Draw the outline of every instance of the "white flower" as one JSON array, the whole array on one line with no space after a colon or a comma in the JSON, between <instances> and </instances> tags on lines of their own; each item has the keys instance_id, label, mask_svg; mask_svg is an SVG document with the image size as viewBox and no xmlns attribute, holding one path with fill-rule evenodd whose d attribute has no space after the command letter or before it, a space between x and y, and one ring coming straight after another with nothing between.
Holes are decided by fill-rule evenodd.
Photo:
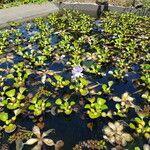
<instances>
[{"instance_id":1,"label":"white flower","mask_svg":"<svg viewBox=\"0 0 150 150\"><path fill-rule=\"evenodd\" d=\"M72 71L72 75L71 78L74 79L81 77L83 77L83 72L82 74L83 68L79 66L75 66Z\"/></svg>"}]
</instances>

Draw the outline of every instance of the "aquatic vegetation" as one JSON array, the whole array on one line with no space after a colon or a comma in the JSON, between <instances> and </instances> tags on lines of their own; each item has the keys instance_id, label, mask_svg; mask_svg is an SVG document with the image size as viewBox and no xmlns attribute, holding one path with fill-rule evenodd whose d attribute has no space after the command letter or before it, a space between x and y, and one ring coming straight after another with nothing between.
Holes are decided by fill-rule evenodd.
<instances>
[{"instance_id":1,"label":"aquatic vegetation","mask_svg":"<svg viewBox=\"0 0 150 150\"><path fill-rule=\"evenodd\" d=\"M48 109L51 105L51 104L49 101L48 103L46 99L38 99L38 97L36 96L34 96L31 101L30 103L31 103L28 108L30 110L34 112L32 113L36 116L38 116L42 114L46 109L47 107Z\"/></svg>"},{"instance_id":2,"label":"aquatic vegetation","mask_svg":"<svg viewBox=\"0 0 150 150\"><path fill-rule=\"evenodd\" d=\"M52 147L50 146L55 146L55 144L53 140L45 137L49 135L48 134L52 132L53 130L54 132L54 129L50 129L46 131L41 134L39 127L35 126L34 126L32 131L33 133L36 137L37 138L31 138L24 143L22 144L27 145L34 145L32 144L37 143L37 145L36 145L31 149L34 150L38 150L36 149L41 150L44 143L45 144L47 144L45 145ZM57 142L56 146L58 144Z\"/></svg>"},{"instance_id":3,"label":"aquatic vegetation","mask_svg":"<svg viewBox=\"0 0 150 150\"><path fill-rule=\"evenodd\" d=\"M105 103L106 103L106 100L102 98L97 98L97 100L94 96L93 98L89 98L87 99L90 103L91 104L86 104L84 108L89 109L87 110L87 114L88 114L90 118L94 119L100 117L100 116L105 117L108 115L103 111L109 108L108 107Z\"/></svg>"},{"instance_id":4,"label":"aquatic vegetation","mask_svg":"<svg viewBox=\"0 0 150 150\"><path fill-rule=\"evenodd\" d=\"M36 126L34 126L32 131L34 135L36 135L37 138L32 138L25 142L24 144L31 145L37 142L39 143L32 149L41 149L43 144L44 143L49 146L53 146L54 144L53 140L45 138L49 133L53 131L53 129L51 129L47 131L42 134L40 133L40 129Z\"/></svg>"},{"instance_id":5,"label":"aquatic vegetation","mask_svg":"<svg viewBox=\"0 0 150 150\"><path fill-rule=\"evenodd\" d=\"M142 119L138 117L136 117L135 119L134 117L134 122L129 124L129 126L130 128L135 130L137 133L138 134L139 134L143 135L146 139L150 140L150 121L145 121Z\"/></svg>"},{"instance_id":6,"label":"aquatic vegetation","mask_svg":"<svg viewBox=\"0 0 150 150\"><path fill-rule=\"evenodd\" d=\"M62 76L58 75L55 75L54 78L56 81L56 82L51 80L49 77L48 82L50 82L54 87L59 88L63 88L69 84L71 82L68 80L64 80Z\"/></svg>"},{"instance_id":7,"label":"aquatic vegetation","mask_svg":"<svg viewBox=\"0 0 150 150\"><path fill-rule=\"evenodd\" d=\"M27 140L31 138L33 134L32 132L24 129L19 128L14 134L10 136L8 140L10 142L8 143L12 143L20 140L24 141L22 140Z\"/></svg>"},{"instance_id":8,"label":"aquatic vegetation","mask_svg":"<svg viewBox=\"0 0 150 150\"><path fill-rule=\"evenodd\" d=\"M113 12L106 12L104 16L96 19L77 11L67 10L62 13L55 13L45 17L39 17L27 22L21 23L10 23L9 27L0 30L0 125L1 137L0 141L7 141L11 144L16 140L16 149L21 149L29 144L38 144L34 147L41 149L42 146L47 144L58 150L64 145L64 149L71 149L74 144L73 141L83 141L73 148L80 149L88 148L95 149L133 149L136 147L143 148L144 144L149 144L149 140L150 94L149 89L150 69L149 62L150 58L149 49L149 40L150 34L149 30L150 18L145 16L138 16L132 13L120 14ZM39 130L45 128L54 128L59 132L64 132L61 136L65 140L70 142L64 144L62 140L55 142L50 138L45 137ZM37 133L30 131L33 126L39 132ZM20 130L20 125L24 127L28 131ZM136 143L138 138L142 142L140 145ZM52 131L49 129L47 135ZM85 134L81 136L76 133ZM85 141L92 138L93 136L93 140ZM96 140L103 138L102 140Z\"/></svg>"},{"instance_id":9,"label":"aquatic vegetation","mask_svg":"<svg viewBox=\"0 0 150 150\"><path fill-rule=\"evenodd\" d=\"M117 110L118 111L113 114L118 115L120 115L118 116L123 117L127 115L124 113L127 113L129 109L130 108L134 108L135 106L133 103L134 98L130 96L128 92L125 92L124 95L123 93L121 98L117 97L113 97L112 99L114 100L112 101L119 102L121 103L117 103L115 106Z\"/></svg>"},{"instance_id":10,"label":"aquatic vegetation","mask_svg":"<svg viewBox=\"0 0 150 150\"><path fill-rule=\"evenodd\" d=\"M150 149L150 145L148 144L144 144L143 146L143 150L149 150ZM139 147L135 147L134 150L140 150L140 148Z\"/></svg>"},{"instance_id":11,"label":"aquatic vegetation","mask_svg":"<svg viewBox=\"0 0 150 150\"><path fill-rule=\"evenodd\" d=\"M73 147L73 150L83 150L85 148L91 149L94 150L92 149L96 150L107 149L107 147L105 141L101 140L88 140L86 141L80 142L80 143L75 145L75 147Z\"/></svg>"},{"instance_id":12,"label":"aquatic vegetation","mask_svg":"<svg viewBox=\"0 0 150 150\"><path fill-rule=\"evenodd\" d=\"M125 146L127 145L127 142L129 142L133 140L132 136L129 134L123 131L124 128L122 124L116 121L114 124L111 122L108 123L108 127L107 125L103 130L104 130L104 139L108 140L111 144L117 143L115 144Z\"/></svg>"},{"instance_id":13,"label":"aquatic vegetation","mask_svg":"<svg viewBox=\"0 0 150 150\"><path fill-rule=\"evenodd\" d=\"M57 99L55 102L59 107L58 112L61 113L59 112L63 112L67 115L70 115L71 114L73 110L73 106L76 104L75 101L70 101L70 102L67 100L62 101L61 99Z\"/></svg>"},{"instance_id":14,"label":"aquatic vegetation","mask_svg":"<svg viewBox=\"0 0 150 150\"><path fill-rule=\"evenodd\" d=\"M102 91L106 94L110 94L111 92L111 88L113 84L113 81L109 81L107 86L107 84L102 84Z\"/></svg>"}]
</instances>

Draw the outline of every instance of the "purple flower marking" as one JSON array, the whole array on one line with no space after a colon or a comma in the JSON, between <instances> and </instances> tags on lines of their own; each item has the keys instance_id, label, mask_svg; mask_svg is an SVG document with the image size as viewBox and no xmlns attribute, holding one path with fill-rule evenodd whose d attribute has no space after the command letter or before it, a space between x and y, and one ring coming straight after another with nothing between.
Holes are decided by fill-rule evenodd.
<instances>
[{"instance_id":1,"label":"purple flower marking","mask_svg":"<svg viewBox=\"0 0 150 150\"><path fill-rule=\"evenodd\" d=\"M75 66L72 71L72 75L71 78L74 79L81 77L83 77L83 72L82 74L83 68L80 66Z\"/></svg>"}]
</instances>

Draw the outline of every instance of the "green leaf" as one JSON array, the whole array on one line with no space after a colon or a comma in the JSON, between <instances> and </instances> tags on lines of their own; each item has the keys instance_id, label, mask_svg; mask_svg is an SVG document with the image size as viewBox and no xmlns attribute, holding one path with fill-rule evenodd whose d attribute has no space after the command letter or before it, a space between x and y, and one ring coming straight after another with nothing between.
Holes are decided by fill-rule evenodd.
<instances>
[{"instance_id":1,"label":"green leaf","mask_svg":"<svg viewBox=\"0 0 150 150\"><path fill-rule=\"evenodd\" d=\"M5 77L8 79L13 79L14 78L13 74L9 74Z\"/></svg>"},{"instance_id":2,"label":"green leaf","mask_svg":"<svg viewBox=\"0 0 150 150\"><path fill-rule=\"evenodd\" d=\"M3 89L5 91L10 87L8 86L4 86Z\"/></svg>"},{"instance_id":3,"label":"green leaf","mask_svg":"<svg viewBox=\"0 0 150 150\"><path fill-rule=\"evenodd\" d=\"M88 90L86 89L80 89L81 96L82 94L84 96L88 94Z\"/></svg>"},{"instance_id":4,"label":"green leaf","mask_svg":"<svg viewBox=\"0 0 150 150\"><path fill-rule=\"evenodd\" d=\"M26 74L29 75L31 74L31 71L28 69L26 69Z\"/></svg>"},{"instance_id":5,"label":"green leaf","mask_svg":"<svg viewBox=\"0 0 150 150\"><path fill-rule=\"evenodd\" d=\"M50 101L49 103L48 101L46 104L46 107L50 107L51 105Z\"/></svg>"},{"instance_id":6,"label":"green leaf","mask_svg":"<svg viewBox=\"0 0 150 150\"><path fill-rule=\"evenodd\" d=\"M134 121L140 124L141 123L141 119L137 117L133 120L136 120Z\"/></svg>"},{"instance_id":7,"label":"green leaf","mask_svg":"<svg viewBox=\"0 0 150 150\"><path fill-rule=\"evenodd\" d=\"M27 89L25 87L21 87L20 86L19 91L21 94L25 92L24 91Z\"/></svg>"},{"instance_id":8,"label":"green leaf","mask_svg":"<svg viewBox=\"0 0 150 150\"><path fill-rule=\"evenodd\" d=\"M58 81L62 81L62 77L59 75L55 75L54 78Z\"/></svg>"},{"instance_id":9,"label":"green leaf","mask_svg":"<svg viewBox=\"0 0 150 150\"><path fill-rule=\"evenodd\" d=\"M17 99L21 100L25 98L25 96L20 93L18 93L17 98Z\"/></svg>"},{"instance_id":10,"label":"green leaf","mask_svg":"<svg viewBox=\"0 0 150 150\"><path fill-rule=\"evenodd\" d=\"M64 103L65 108L69 107L69 103L67 102Z\"/></svg>"},{"instance_id":11,"label":"green leaf","mask_svg":"<svg viewBox=\"0 0 150 150\"><path fill-rule=\"evenodd\" d=\"M115 106L117 110L120 110L121 107L119 103L118 102Z\"/></svg>"},{"instance_id":12,"label":"green leaf","mask_svg":"<svg viewBox=\"0 0 150 150\"><path fill-rule=\"evenodd\" d=\"M114 82L113 81L109 81L108 84L110 88L112 86Z\"/></svg>"},{"instance_id":13,"label":"green leaf","mask_svg":"<svg viewBox=\"0 0 150 150\"><path fill-rule=\"evenodd\" d=\"M44 100L38 100L37 105L40 106L42 105L43 101Z\"/></svg>"},{"instance_id":14,"label":"green leaf","mask_svg":"<svg viewBox=\"0 0 150 150\"><path fill-rule=\"evenodd\" d=\"M70 89L74 89L74 86L72 85L69 86Z\"/></svg>"},{"instance_id":15,"label":"green leaf","mask_svg":"<svg viewBox=\"0 0 150 150\"><path fill-rule=\"evenodd\" d=\"M66 112L65 113L66 115L70 115L72 112L73 111L68 109L64 111Z\"/></svg>"},{"instance_id":16,"label":"green leaf","mask_svg":"<svg viewBox=\"0 0 150 150\"><path fill-rule=\"evenodd\" d=\"M135 147L134 150L142 150L138 147Z\"/></svg>"},{"instance_id":17,"label":"green leaf","mask_svg":"<svg viewBox=\"0 0 150 150\"><path fill-rule=\"evenodd\" d=\"M93 113L94 112L90 112L88 113L90 118L92 119L96 119L96 118L100 117L100 113L95 112Z\"/></svg>"},{"instance_id":18,"label":"green leaf","mask_svg":"<svg viewBox=\"0 0 150 150\"><path fill-rule=\"evenodd\" d=\"M106 100L102 98L98 98L97 101L98 104L100 105L104 105L106 102Z\"/></svg>"},{"instance_id":19,"label":"green leaf","mask_svg":"<svg viewBox=\"0 0 150 150\"><path fill-rule=\"evenodd\" d=\"M63 83L64 86L66 86L71 82L69 80L65 80Z\"/></svg>"},{"instance_id":20,"label":"green leaf","mask_svg":"<svg viewBox=\"0 0 150 150\"><path fill-rule=\"evenodd\" d=\"M0 114L0 120L4 122L6 122L8 119L8 113L2 112Z\"/></svg>"},{"instance_id":21,"label":"green leaf","mask_svg":"<svg viewBox=\"0 0 150 150\"><path fill-rule=\"evenodd\" d=\"M34 110L35 108L35 106L33 105L31 105L27 108L30 110Z\"/></svg>"},{"instance_id":22,"label":"green leaf","mask_svg":"<svg viewBox=\"0 0 150 150\"><path fill-rule=\"evenodd\" d=\"M16 128L16 125L14 124L9 124L9 125L5 127L5 132L9 133L13 132Z\"/></svg>"},{"instance_id":23,"label":"green leaf","mask_svg":"<svg viewBox=\"0 0 150 150\"><path fill-rule=\"evenodd\" d=\"M9 104L8 103L8 100L6 99L7 100L2 100L2 104L5 105Z\"/></svg>"},{"instance_id":24,"label":"green leaf","mask_svg":"<svg viewBox=\"0 0 150 150\"><path fill-rule=\"evenodd\" d=\"M84 107L84 108L89 109L91 108L91 105L90 104L86 104Z\"/></svg>"},{"instance_id":25,"label":"green leaf","mask_svg":"<svg viewBox=\"0 0 150 150\"><path fill-rule=\"evenodd\" d=\"M71 106L75 105L75 103L76 102L72 101L70 103Z\"/></svg>"},{"instance_id":26,"label":"green leaf","mask_svg":"<svg viewBox=\"0 0 150 150\"><path fill-rule=\"evenodd\" d=\"M57 99L55 102L55 104L60 105L62 104L62 100L61 99Z\"/></svg>"},{"instance_id":27,"label":"green leaf","mask_svg":"<svg viewBox=\"0 0 150 150\"><path fill-rule=\"evenodd\" d=\"M16 104L12 103L8 103L7 106L7 108L11 110L15 109L19 107L19 103L14 103Z\"/></svg>"},{"instance_id":28,"label":"green leaf","mask_svg":"<svg viewBox=\"0 0 150 150\"><path fill-rule=\"evenodd\" d=\"M109 108L108 107L107 105L102 105L101 108L101 110L105 110Z\"/></svg>"},{"instance_id":29,"label":"green leaf","mask_svg":"<svg viewBox=\"0 0 150 150\"><path fill-rule=\"evenodd\" d=\"M36 96L32 98L31 102L34 104L36 104L37 100L37 97Z\"/></svg>"},{"instance_id":30,"label":"green leaf","mask_svg":"<svg viewBox=\"0 0 150 150\"><path fill-rule=\"evenodd\" d=\"M91 98L88 98L88 101L92 103L96 102L95 101L95 97Z\"/></svg>"},{"instance_id":31,"label":"green leaf","mask_svg":"<svg viewBox=\"0 0 150 150\"><path fill-rule=\"evenodd\" d=\"M104 91L107 90L107 86L108 85L104 84L103 83L102 88Z\"/></svg>"},{"instance_id":32,"label":"green leaf","mask_svg":"<svg viewBox=\"0 0 150 150\"><path fill-rule=\"evenodd\" d=\"M80 78L80 80L81 84L85 86L89 84L89 81L83 78Z\"/></svg>"},{"instance_id":33,"label":"green leaf","mask_svg":"<svg viewBox=\"0 0 150 150\"><path fill-rule=\"evenodd\" d=\"M11 97L15 96L16 91L17 90L13 89L9 91L8 90L5 94L9 97Z\"/></svg>"},{"instance_id":34,"label":"green leaf","mask_svg":"<svg viewBox=\"0 0 150 150\"><path fill-rule=\"evenodd\" d=\"M130 123L129 126L131 129L135 129L136 128L134 124L132 123Z\"/></svg>"}]
</instances>

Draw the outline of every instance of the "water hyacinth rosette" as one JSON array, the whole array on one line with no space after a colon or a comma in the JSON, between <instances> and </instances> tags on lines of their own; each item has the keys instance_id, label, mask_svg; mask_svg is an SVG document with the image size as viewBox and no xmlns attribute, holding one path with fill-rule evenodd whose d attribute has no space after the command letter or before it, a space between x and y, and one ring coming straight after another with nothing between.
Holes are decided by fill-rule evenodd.
<instances>
[{"instance_id":1,"label":"water hyacinth rosette","mask_svg":"<svg viewBox=\"0 0 150 150\"><path fill-rule=\"evenodd\" d=\"M49 135L48 134L52 132L53 130L54 132L54 129L50 129L46 131L41 134L40 129L38 126L34 126L32 131L33 133L36 137L34 138L32 138L25 142L24 144L28 145L32 145L36 143L38 144L36 145L31 149L34 150L41 150L44 143L45 144L48 146L54 146L55 144L53 140L45 137Z\"/></svg>"},{"instance_id":2,"label":"water hyacinth rosette","mask_svg":"<svg viewBox=\"0 0 150 150\"><path fill-rule=\"evenodd\" d=\"M71 78L74 79L81 77L83 77L83 73L81 72L83 72L83 68L80 66L75 66L72 71L72 75Z\"/></svg>"},{"instance_id":3,"label":"water hyacinth rosette","mask_svg":"<svg viewBox=\"0 0 150 150\"><path fill-rule=\"evenodd\" d=\"M117 143L115 144L125 146L128 144L126 143L132 141L132 136L129 134L123 131L123 129L124 129L122 124L120 122L116 121L115 123L110 122L107 124L109 125L104 128L104 134L106 134L102 137L105 137L103 138L107 140L112 144Z\"/></svg>"}]
</instances>

